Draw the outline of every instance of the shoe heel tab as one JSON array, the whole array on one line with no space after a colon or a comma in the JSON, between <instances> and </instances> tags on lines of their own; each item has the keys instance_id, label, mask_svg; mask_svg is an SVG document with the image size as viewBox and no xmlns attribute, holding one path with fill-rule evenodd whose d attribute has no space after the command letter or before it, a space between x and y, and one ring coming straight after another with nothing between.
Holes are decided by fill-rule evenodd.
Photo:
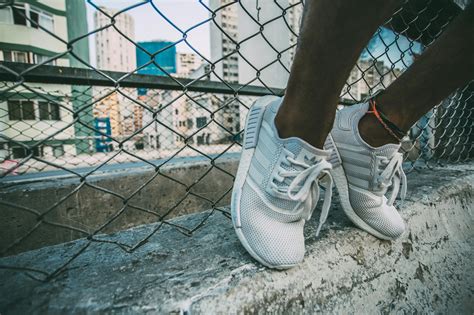
<instances>
[{"instance_id":1,"label":"shoe heel tab","mask_svg":"<svg viewBox=\"0 0 474 315\"><path fill-rule=\"evenodd\" d=\"M269 98L270 103L271 102L269 106L270 111L274 113L275 114L277 113L283 101L283 98L281 98L272 96L270 97Z\"/></svg>"},{"instance_id":2,"label":"shoe heel tab","mask_svg":"<svg viewBox=\"0 0 474 315\"><path fill-rule=\"evenodd\" d=\"M361 103L348 106L344 108L345 109L340 110L336 116L337 125L339 129L347 131L351 131L355 122L360 120L366 113L369 107L368 103Z\"/></svg>"}]
</instances>

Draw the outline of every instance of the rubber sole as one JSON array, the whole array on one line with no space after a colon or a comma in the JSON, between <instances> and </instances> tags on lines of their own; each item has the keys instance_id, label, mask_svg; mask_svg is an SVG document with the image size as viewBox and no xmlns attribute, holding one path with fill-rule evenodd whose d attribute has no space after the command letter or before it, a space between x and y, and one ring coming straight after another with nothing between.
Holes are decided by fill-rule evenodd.
<instances>
[{"instance_id":1,"label":"rubber sole","mask_svg":"<svg viewBox=\"0 0 474 315\"><path fill-rule=\"evenodd\" d=\"M234 229L241 243L250 255L261 264L269 268L283 270L291 268L298 264L284 265L273 265L267 262L254 251L242 232L240 220L240 202L242 189L248 174L249 167L254 154L258 139L258 132L265 110L266 106L277 98L272 96L268 96L259 99L252 105L247 116L245 126L244 143L238 168L233 188L231 202L231 213Z\"/></svg>"},{"instance_id":2,"label":"rubber sole","mask_svg":"<svg viewBox=\"0 0 474 315\"><path fill-rule=\"evenodd\" d=\"M346 174L342 165L342 161L338 150L331 135L329 133L327 142L329 145L325 144L325 146L332 147L332 148L337 156L338 163L332 162L334 167L330 171L334 181L337 190L339 195L340 202L344 212L355 225L361 229L381 239L392 241L394 238L385 235L376 230L369 225L362 219L358 216L352 207L350 203L349 195L349 191ZM333 161L336 159L332 155L331 160Z\"/></svg>"}]
</instances>

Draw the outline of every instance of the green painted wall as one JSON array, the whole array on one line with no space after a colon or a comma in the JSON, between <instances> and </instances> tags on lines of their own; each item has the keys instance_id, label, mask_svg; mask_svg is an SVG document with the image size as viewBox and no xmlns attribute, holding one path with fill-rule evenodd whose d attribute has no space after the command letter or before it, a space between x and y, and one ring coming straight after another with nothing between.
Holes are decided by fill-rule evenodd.
<instances>
[{"instance_id":1,"label":"green painted wall","mask_svg":"<svg viewBox=\"0 0 474 315\"><path fill-rule=\"evenodd\" d=\"M80 86L74 85L71 87L72 93L72 103L74 111L78 113L78 118L83 124L75 122L76 148L78 154L85 153L90 153L94 151L95 143L93 139L94 135L93 131L82 124L93 128L93 105L91 104L92 96L92 88L89 86ZM66 12L68 31L68 40L70 41L88 33L86 5L85 0L68 0L66 3ZM89 46L88 37L85 37L73 44L72 54L69 54L70 64L71 67L87 67L74 56L75 55L88 65L89 61Z\"/></svg>"}]
</instances>

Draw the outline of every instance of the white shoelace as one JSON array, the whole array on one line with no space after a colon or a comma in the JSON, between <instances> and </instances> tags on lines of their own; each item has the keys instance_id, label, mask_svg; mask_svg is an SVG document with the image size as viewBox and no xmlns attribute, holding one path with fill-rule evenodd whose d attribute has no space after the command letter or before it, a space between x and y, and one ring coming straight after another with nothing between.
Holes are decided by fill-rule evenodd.
<instances>
[{"instance_id":1,"label":"white shoelace","mask_svg":"<svg viewBox=\"0 0 474 315\"><path fill-rule=\"evenodd\" d=\"M282 178L281 183L287 178L293 178L293 179L288 186L287 189L279 187L274 184L273 188L275 191L286 193L289 199L303 203L305 208L307 211L306 220L310 219L316 205L319 200L319 180L325 181L326 185L324 199L318 227L315 235L318 236L322 226L326 222L331 204L332 194L333 180L329 170L333 167L329 162L323 159L311 165L296 160L289 156L286 156L286 159L290 165L292 164L305 169L301 171L290 171L283 169L281 165L279 165L278 174ZM312 200L316 203L312 206Z\"/></svg>"},{"instance_id":2,"label":"white shoelace","mask_svg":"<svg viewBox=\"0 0 474 315\"><path fill-rule=\"evenodd\" d=\"M381 188L385 190L392 185L392 190L388 200L388 205L392 206L398 194L401 185L400 197L403 201L406 197L407 185L407 179L402 167L403 161L403 155L400 153L395 153L391 159L384 158L381 160L386 166L384 170L381 173L378 178L378 182Z\"/></svg>"}]
</instances>

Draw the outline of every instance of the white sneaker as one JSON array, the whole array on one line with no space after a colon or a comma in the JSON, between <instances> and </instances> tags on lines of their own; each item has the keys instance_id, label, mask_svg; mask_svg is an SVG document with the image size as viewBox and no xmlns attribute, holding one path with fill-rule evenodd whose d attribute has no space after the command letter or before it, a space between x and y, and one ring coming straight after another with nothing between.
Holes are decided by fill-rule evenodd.
<instances>
[{"instance_id":1,"label":"white sneaker","mask_svg":"<svg viewBox=\"0 0 474 315\"><path fill-rule=\"evenodd\" d=\"M318 229L318 233L327 216L331 202L332 180L329 172L331 165L327 160L331 152L315 148L299 138L280 139L273 120L283 99L272 96L259 98L252 106L247 117L242 154L232 193L231 209L234 228L245 249L258 261L268 267L280 269L292 268L303 260L305 252L303 230L305 221L309 219L319 199L319 180L324 176L323 180L327 187Z\"/></svg>"},{"instance_id":2,"label":"white sneaker","mask_svg":"<svg viewBox=\"0 0 474 315\"><path fill-rule=\"evenodd\" d=\"M375 148L366 143L360 136L358 128L359 121L366 113L368 109L368 103L361 103L343 109L337 112L333 128L328 137L325 144L325 149L335 149L329 160L333 166L331 173L340 196L342 207L350 219L360 228L382 239L392 240L397 238L405 231L405 224L397 210L393 205L395 199L399 192L400 182L402 187L401 195L404 199L406 192L406 177L402 169L403 155L398 152L400 145L390 144ZM391 190L388 200L385 196L390 186Z\"/></svg>"}]
</instances>

